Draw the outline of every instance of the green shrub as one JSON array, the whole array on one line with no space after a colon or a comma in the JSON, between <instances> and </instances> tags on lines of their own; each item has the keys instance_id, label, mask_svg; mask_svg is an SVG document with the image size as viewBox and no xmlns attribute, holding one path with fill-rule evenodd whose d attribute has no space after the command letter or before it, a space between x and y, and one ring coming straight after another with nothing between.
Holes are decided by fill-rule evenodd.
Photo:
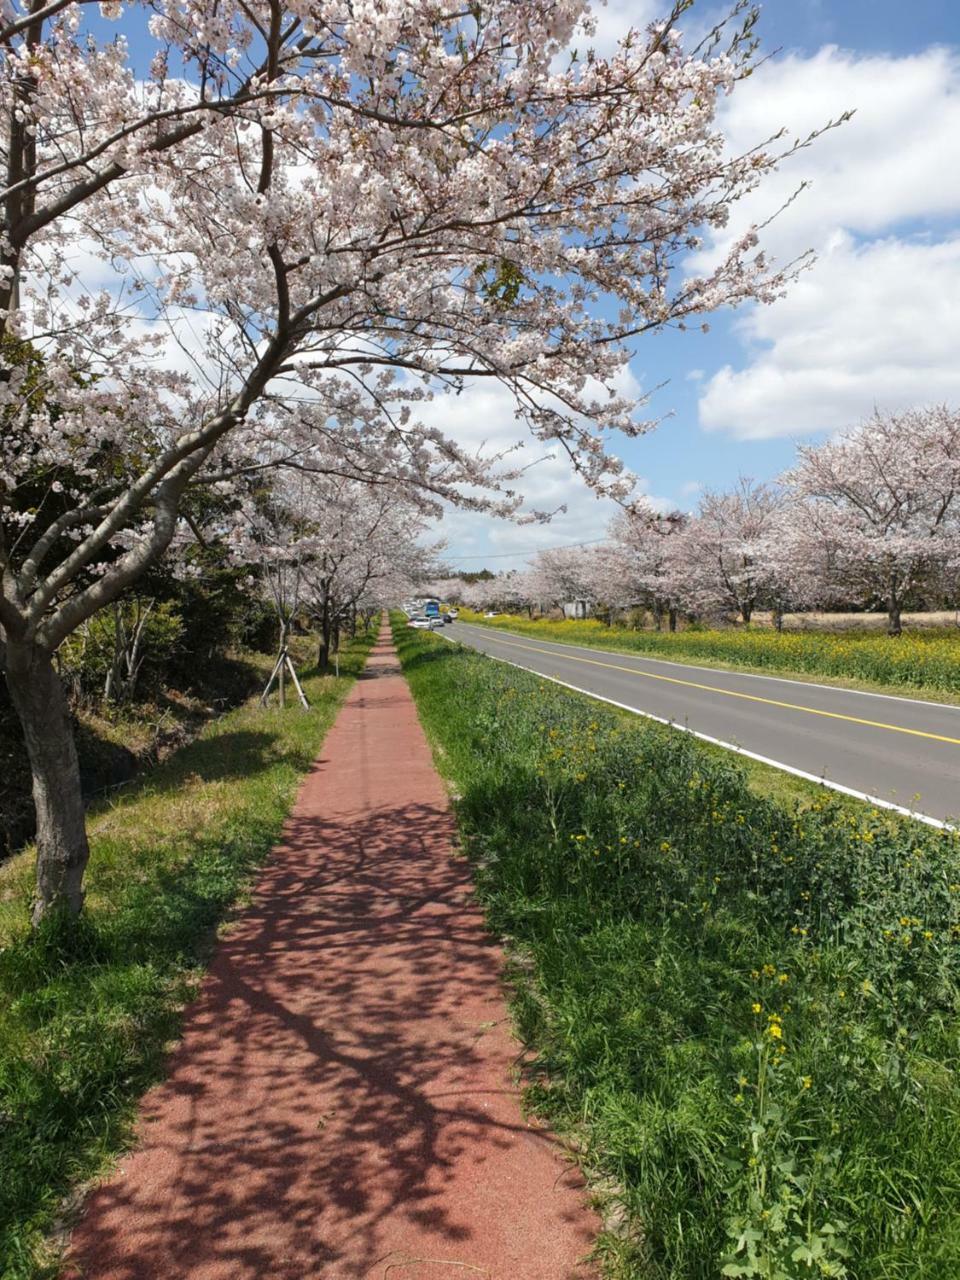
<instances>
[{"instance_id":1,"label":"green shrub","mask_svg":"<svg viewBox=\"0 0 960 1280\"><path fill-rule=\"evenodd\" d=\"M59 651L62 675L76 698L102 698L106 701L131 701L140 690L156 684L177 648L184 630L183 621L171 603L134 597L115 604L94 615L71 635Z\"/></svg>"}]
</instances>

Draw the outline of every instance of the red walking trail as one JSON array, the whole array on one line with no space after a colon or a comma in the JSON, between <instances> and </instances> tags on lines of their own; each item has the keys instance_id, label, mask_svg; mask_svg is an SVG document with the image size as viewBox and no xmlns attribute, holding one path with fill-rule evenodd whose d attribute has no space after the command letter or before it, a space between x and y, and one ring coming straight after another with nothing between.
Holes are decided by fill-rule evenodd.
<instances>
[{"instance_id":1,"label":"red walking trail","mask_svg":"<svg viewBox=\"0 0 960 1280\"><path fill-rule=\"evenodd\" d=\"M143 1100L138 1147L90 1198L73 1237L69 1276L103 1280L583 1280L594 1273L581 1262L599 1228L574 1171L545 1133L523 1121L511 1073L519 1048L510 1035L499 980L500 956L474 903L467 865L451 855L454 830L448 804L386 629L382 631L363 678L354 686L301 792L251 905L221 944L170 1063L170 1077Z\"/></svg>"}]
</instances>

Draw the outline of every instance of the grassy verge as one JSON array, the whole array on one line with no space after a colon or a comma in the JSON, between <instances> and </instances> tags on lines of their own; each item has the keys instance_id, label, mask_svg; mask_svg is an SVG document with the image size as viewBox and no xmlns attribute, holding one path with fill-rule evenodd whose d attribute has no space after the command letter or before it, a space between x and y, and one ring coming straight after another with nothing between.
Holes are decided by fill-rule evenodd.
<instances>
[{"instance_id":1,"label":"grassy verge","mask_svg":"<svg viewBox=\"0 0 960 1280\"><path fill-rule=\"evenodd\" d=\"M90 815L91 853L85 921L69 938L52 928L31 936L26 923L33 878L29 851L0 868L0 1275L9 1280L56 1274L55 1252L44 1242L66 1194L102 1169L128 1143L137 1099L161 1075L167 1046L177 1032L181 1011L194 992L219 924L251 885L253 875L274 843L298 786L366 655L371 637L356 641L341 661L341 678L314 678L305 682L312 709L261 710L255 701L210 724L200 737Z\"/></svg>"},{"instance_id":2,"label":"grassy verge","mask_svg":"<svg viewBox=\"0 0 960 1280\"><path fill-rule=\"evenodd\" d=\"M719 1276L784 1280L951 1280L960 1270L960 840L861 806L854 812L825 798L803 811L752 793L739 764L666 727L631 723L588 700L429 635L397 628L402 661L441 766L458 792L457 813L492 924L511 944L517 1025L528 1048L529 1099L557 1128L575 1137L587 1168L620 1209L600 1248L609 1275L647 1280L714 1280Z\"/></svg>"},{"instance_id":3,"label":"grassy verge","mask_svg":"<svg viewBox=\"0 0 960 1280\"><path fill-rule=\"evenodd\" d=\"M689 630L672 633L609 627L595 620L556 622L502 614L493 620L462 609L461 620L550 641L643 654L668 660L771 675L781 675L873 691L918 695L960 704L960 629L923 629L895 638L869 631L784 633L767 630Z\"/></svg>"}]
</instances>

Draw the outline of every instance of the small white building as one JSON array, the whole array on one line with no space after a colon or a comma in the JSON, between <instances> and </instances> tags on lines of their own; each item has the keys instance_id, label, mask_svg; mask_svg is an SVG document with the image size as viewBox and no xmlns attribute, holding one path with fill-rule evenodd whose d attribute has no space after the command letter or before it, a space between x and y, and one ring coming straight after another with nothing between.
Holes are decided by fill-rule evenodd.
<instances>
[{"instance_id":1,"label":"small white building","mask_svg":"<svg viewBox=\"0 0 960 1280\"><path fill-rule=\"evenodd\" d=\"M588 618L591 614L592 610L591 602L584 600L576 600L564 603L563 608L564 618L571 619L579 620Z\"/></svg>"}]
</instances>

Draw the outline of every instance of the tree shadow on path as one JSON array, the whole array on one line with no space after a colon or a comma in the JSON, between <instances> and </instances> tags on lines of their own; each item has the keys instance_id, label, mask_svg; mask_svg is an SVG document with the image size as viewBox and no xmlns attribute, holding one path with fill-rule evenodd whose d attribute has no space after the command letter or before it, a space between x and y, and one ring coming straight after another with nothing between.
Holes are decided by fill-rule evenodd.
<instances>
[{"instance_id":1,"label":"tree shadow on path","mask_svg":"<svg viewBox=\"0 0 960 1280\"><path fill-rule=\"evenodd\" d=\"M368 754L403 747L358 731L352 743L340 739L316 765L305 794L324 783L323 805L300 805L285 827L284 843L262 877L255 901L221 945L170 1064L170 1078L145 1098L141 1149L126 1160L123 1174L94 1192L74 1238L75 1274L98 1280L287 1280L482 1276L500 1280L560 1280L585 1273L565 1263L590 1248L594 1224L583 1212L573 1170L559 1161L548 1136L523 1122L509 1077L517 1045L510 1039L499 982L501 958L473 902L467 863L449 856L454 825L442 797L371 806ZM357 686L354 720L410 701L399 679ZM543 1256L510 1272L501 1265L518 1241ZM526 1223L525 1197L533 1195L535 1221Z\"/></svg>"}]
</instances>

